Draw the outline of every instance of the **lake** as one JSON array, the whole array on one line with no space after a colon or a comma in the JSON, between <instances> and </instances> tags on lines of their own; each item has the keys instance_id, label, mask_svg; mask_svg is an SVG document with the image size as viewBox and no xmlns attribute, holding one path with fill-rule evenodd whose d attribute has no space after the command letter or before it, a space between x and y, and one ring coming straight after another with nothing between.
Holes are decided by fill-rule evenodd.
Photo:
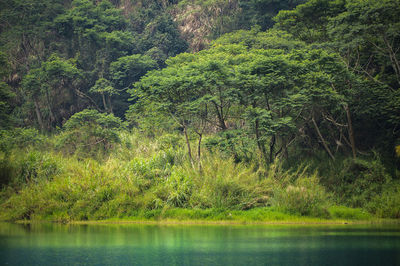
<instances>
[{"instance_id":1,"label":"lake","mask_svg":"<svg viewBox=\"0 0 400 266\"><path fill-rule=\"evenodd\" d=\"M86 225L38 224L28 225L0 223L0 265L400 265L400 225L238 225L140 225L136 224Z\"/></svg>"}]
</instances>

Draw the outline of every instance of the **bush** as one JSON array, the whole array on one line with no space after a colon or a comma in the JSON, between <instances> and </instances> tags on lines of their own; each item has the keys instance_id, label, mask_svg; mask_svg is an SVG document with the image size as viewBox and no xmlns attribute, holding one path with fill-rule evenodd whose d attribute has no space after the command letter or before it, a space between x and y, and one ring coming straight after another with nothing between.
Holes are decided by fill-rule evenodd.
<instances>
[{"instance_id":1,"label":"bush","mask_svg":"<svg viewBox=\"0 0 400 266\"><path fill-rule=\"evenodd\" d=\"M22 154L9 156L0 160L0 185L4 185L12 183L15 185L32 182L37 182L41 180L50 180L54 176L58 174L62 171L58 157L52 154L39 152L40 151L31 150L26 153Z\"/></svg>"},{"instance_id":2,"label":"bush","mask_svg":"<svg viewBox=\"0 0 400 266\"><path fill-rule=\"evenodd\" d=\"M341 170L335 178L332 188L339 199L340 202L355 208L364 207L375 197L381 194L384 186L390 182L391 178L386 171L386 169L378 158L369 161L360 159L355 160L351 159L345 160Z\"/></svg>"},{"instance_id":3,"label":"bush","mask_svg":"<svg viewBox=\"0 0 400 266\"><path fill-rule=\"evenodd\" d=\"M107 153L114 143L119 143L120 139L118 133L123 127L121 119L116 117L112 114L104 114L94 110L87 109L83 111L75 114L64 124L64 132L59 137L57 143L57 147L62 148L64 152L71 154L78 153L76 154L94 156L100 153Z\"/></svg>"},{"instance_id":4,"label":"bush","mask_svg":"<svg viewBox=\"0 0 400 266\"><path fill-rule=\"evenodd\" d=\"M166 183L169 193L166 203L170 206L175 207L187 207L192 193L193 187L193 183L191 178L186 173L175 168L167 179Z\"/></svg>"},{"instance_id":5,"label":"bush","mask_svg":"<svg viewBox=\"0 0 400 266\"><path fill-rule=\"evenodd\" d=\"M374 196L371 201L367 204L366 208L371 212L375 214L379 217L386 218L396 218L396 219L400 218L400 183L396 182L392 182L387 184L383 190L381 194Z\"/></svg>"},{"instance_id":6,"label":"bush","mask_svg":"<svg viewBox=\"0 0 400 266\"><path fill-rule=\"evenodd\" d=\"M195 190L194 188L190 202L192 208L210 208L239 209L243 210L257 207L266 206L271 195L272 183L264 179L260 179L258 173L251 168L242 163L236 164L233 158L230 158L221 160L220 154L217 153L213 155L206 154L202 161L202 170L199 172L192 169L186 169L194 182Z\"/></svg>"},{"instance_id":7,"label":"bush","mask_svg":"<svg viewBox=\"0 0 400 266\"><path fill-rule=\"evenodd\" d=\"M227 130L212 136L210 136L204 139L204 144L207 149L211 151L216 150L224 154L229 157L233 157L236 163L240 162L244 162L248 163L256 159L256 151L257 149L254 140L248 136L246 132L242 130Z\"/></svg>"},{"instance_id":8,"label":"bush","mask_svg":"<svg viewBox=\"0 0 400 266\"><path fill-rule=\"evenodd\" d=\"M318 179L315 174L314 176L307 178L302 177L298 179L292 184L282 188L275 193L274 197L275 205L279 208L289 213L294 214L306 215L320 217L324 217L329 216L326 209L328 202L328 196L323 187L319 183Z\"/></svg>"},{"instance_id":9,"label":"bush","mask_svg":"<svg viewBox=\"0 0 400 266\"><path fill-rule=\"evenodd\" d=\"M16 128L12 130L0 130L0 151L8 153L14 148L18 148L22 149L30 146L34 146L43 143L45 139L43 135L40 134L38 130L31 128Z\"/></svg>"}]
</instances>

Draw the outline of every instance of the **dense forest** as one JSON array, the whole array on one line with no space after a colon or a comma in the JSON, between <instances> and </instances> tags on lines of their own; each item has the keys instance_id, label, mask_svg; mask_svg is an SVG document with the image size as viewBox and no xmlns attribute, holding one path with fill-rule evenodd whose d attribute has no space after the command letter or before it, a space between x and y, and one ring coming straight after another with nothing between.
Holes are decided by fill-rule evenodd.
<instances>
[{"instance_id":1,"label":"dense forest","mask_svg":"<svg viewBox=\"0 0 400 266\"><path fill-rule=\"evenodd\" d=\"M340 219L365 219L369 217L400 218L400 0L138 0L1 0L0 8L0 220L42 219L62 221L134 217L157 219L165 217L231 219L233 211L248 211L255 220L280 214Z\"/></svg>"}]
</instances>

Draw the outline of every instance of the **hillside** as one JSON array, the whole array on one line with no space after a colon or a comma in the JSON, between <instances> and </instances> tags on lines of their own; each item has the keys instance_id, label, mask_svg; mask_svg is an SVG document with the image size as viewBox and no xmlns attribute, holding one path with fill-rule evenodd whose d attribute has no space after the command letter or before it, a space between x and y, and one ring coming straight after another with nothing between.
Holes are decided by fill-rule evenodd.
<instances>
[{"instance_id":1,"label":"hillside","mask_svg":"<svg viewBox=\"0 0 400 266\"><path fill-rule=\"evenodd\" d=\"M110 1L68 0L12 0L0 2L0 184L0 208L6 220L34 219L78 220L150 215L177 208L225 213L229 210L243 211L259 209L293 215L327 218L364 217L400 218L400 4L399 0L369 1L350 0L342 1L320 0L298 1L254 0L164 1L142 0L116 0Z\"/></svg>"}]
</instances>

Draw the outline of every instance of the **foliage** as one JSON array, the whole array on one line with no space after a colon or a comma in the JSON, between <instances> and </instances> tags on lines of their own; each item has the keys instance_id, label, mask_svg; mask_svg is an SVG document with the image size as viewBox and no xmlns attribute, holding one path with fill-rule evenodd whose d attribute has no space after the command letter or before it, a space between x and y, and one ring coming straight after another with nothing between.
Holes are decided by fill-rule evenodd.
<instances>
[{"instance_id":1,"label":"foliage","mask_svg":"<svg viewBox=\"0 0 400 266\"><path fill-rule=\"evenodd\" d=\"M190 219L258 221L285 220L303 220L308 216L351 220L370 219L370 215L363 210L334 206L331 199L335 200L335 195L330 195L319 182L320 177L315 174L310 176L304 167L289 171L283 169L280 163L276 163L267 170L255 165L235 162L233 158L225 158L217 152L205 152L201 160L202 170L195 169L185 160L182 150L173 145L179 145L179 136L166 135L159 139L148 139L137 133L119 132L121 144L115 147L106 160L100 161L93 159L39 151L35 146L24 152L15 148L7 157L2 157L0 166L3 186L0 196L1 219L14 220L26 219L37 220L45 219L53 221L66 222L73 220L92 220L131 217L135 219ZM386 184L383 190L383 197L374 197L369 203L362 205L376 215L386 217L396 217L395 208L397 191L392 184ZM87 111L69 122L68 128L79 128L93 122L95 117L112 116ZM393 200L393 204L388 205L384 204ZM125 145L129 140L130 146Z\"/></svg>"},{"instance_id":2,"label":"foliage","mask_svg":"<svg viewBox=\"0 0 400 266\"><path fill-rule=\"evenodd\" d=\"M382 194L384 187L388 185L391 179L391 178L387 173L379 158L375 158L374 160L368 160L368 161L360 159L354 160L349 159L344 161L340 171L334 178L335 181L332 184L332 188L335 192L340 200L340 201L352 207L361 207L365 206L374 198Z\"/></svg>"},{"instance_id":3,"label":"foliage","mask_svg":"<svg viewBox=\"0 0 400 266\"><path fill-rule=\"evenodd\" d=\"M278 207L279 207L290 213L310 216L323 217L328 217L327 207L328 201L328 196L326 193L324 188L319 184L319 179L315 176L299 178L292 184L282 188L279 192L277 192L274 198Z\"/></svg>"},{"instance_id":4,"label":"foliage","mask_svg":"<svg viewBox=\"0 0 400 266\"><path fill-rule=\"evenodd\" d=\"M382 218L391 218L398 219L400 216L400 186L398 182L394 181L385 185L380 194L374 196L370 202L368 202L366 208L371 212Z\"/></svg>"},{"instance_id":5,"label":"foliage","mask_svg":"<svg viewBox=\"0 0 400 266\"><path fill-rule=\"evenodd\" d=\"M12 92L10 86L2 80L5 77L9 74L8 64L7 59L4 53L0 52L0 129L9 128L12 124L11 122L12 118L10 114L11 108L10 104L9 103L16 95Z\"/></svg>"},{"instance_id":6,"label":"foliage","mask_svg":"<svg viewBox=\"0 0 400 266\"><path fill-rule=\"evenodd\" d=\"M118 143L120 140L118 134L118 130L122 129L123 126L121 120L111 114L102 114L95 110L87 109L75 114L64 124L64 133L58 138L58 145L64 152L72 154L73 153L80 153L92 156L101 151L105 153L111 148L114 143Z\"/></svg>"},{"instance_id":7,"label":"foliage","mask_svg":"<svg viewBox=\"0 0 400 266\"><path fill-rule=\"evenodd\" d=\"M259 25L263 31L273 26L274 23L273 18L280 10L289 10L306 1L302 0L287 1L265 0L251 0L249 1L240 1L239 5L242 10L242 14L239 18L239 22L242 26L244 23L246 29L253 25Z\"/></svg>"},{"instance_id":8,"label":"foliage","mask_svg":"<svg viewBox=\"0 0 400 266\"><path fill-rule=\"evenodd\" d=\"M44 136L39 134L38 130L31 128L15 128L12 130L1 130L0 133L1 138L0 145L0 151L7 153L13 149L13 148L17 148L21 149L26 148L30 146L35 146L44 142Z\"/></svg>"},{"instance_id":9,"label":"foliage","mask_svg":"<svg viewBox=\"0 0 400 266\"><path fill-rule=\"evenodd\" d=\"M75 104L76 96L75 92L71 89L79 82L80 74L72 60L65 60L54 54L38 68L31 69L22 81L23 94L32 102L34 102L35 108L34 108L38 125L41 130L49 130L56 126L60 126L63 120L67 114L71 115L71 107Z\"/></svg>"},{"instance_id":10,"label":"foliage","mask_svg":"<svg viewBox=\"0 0 400 266\"><path fill-rule=\"evenodd\" d=\"M328 209L329 213L332 218L340 219L353 220L366 220L371 219L371 215L367 212L361 209L345 207L346 206L333 206L329 208Z\"/></svg>"},{"instance_id":11,"label":"foliage","mask_svg":"<svg viewBox=\"0 0 400 266\"><path fill-rule=\"evenodd\" d=\"M204 142L204 146L211 152L217 150L223 154L228 157L233 155L235 162L244 162L248 163L256 161L256 155L253 151L257 149L256 144L253 139L244 132L240 130L226 130L228 131L221 132L212 136L205 138Z\"/></svg>"},{"instance_id":12,"label":"foliage","mask_svg":"<svg viewBox=\"0 0 400 266\"><path fill-rule=\"evenodd\" d=\"M0 161L0 183L1 187L12 186L15 188L20 188L22 184L35 184L44 180L51 180L55 176L61 173L62 170L59 164L59 158L38 151L30 150L24 155L13 155L9 157L3 157Z\"/></svg>"},{"instance_id":13,"label":"foliage","mask_svg":"<svg viewBox=\"0 0 400 266\"><path fill-rule=\"evenodd\" d=\"M12 0L0 3L0 163L2 191L0 197L2 215L8 219L50 219L60 221L130 216L157 219L161 217L205 217L212 219L236 219L240 210L249 210L251 219L260 220L269 215L297 217L301 215L345 219L368 219L365 209L378 217L398 217L398 146L400 138L400 62L399 1L321 0L296 1L257 0L107 1ZM122 118L126 119L132 131L127 132ZM175 208L197 209L188 211Z\"/></svg>"}]
</instances>

